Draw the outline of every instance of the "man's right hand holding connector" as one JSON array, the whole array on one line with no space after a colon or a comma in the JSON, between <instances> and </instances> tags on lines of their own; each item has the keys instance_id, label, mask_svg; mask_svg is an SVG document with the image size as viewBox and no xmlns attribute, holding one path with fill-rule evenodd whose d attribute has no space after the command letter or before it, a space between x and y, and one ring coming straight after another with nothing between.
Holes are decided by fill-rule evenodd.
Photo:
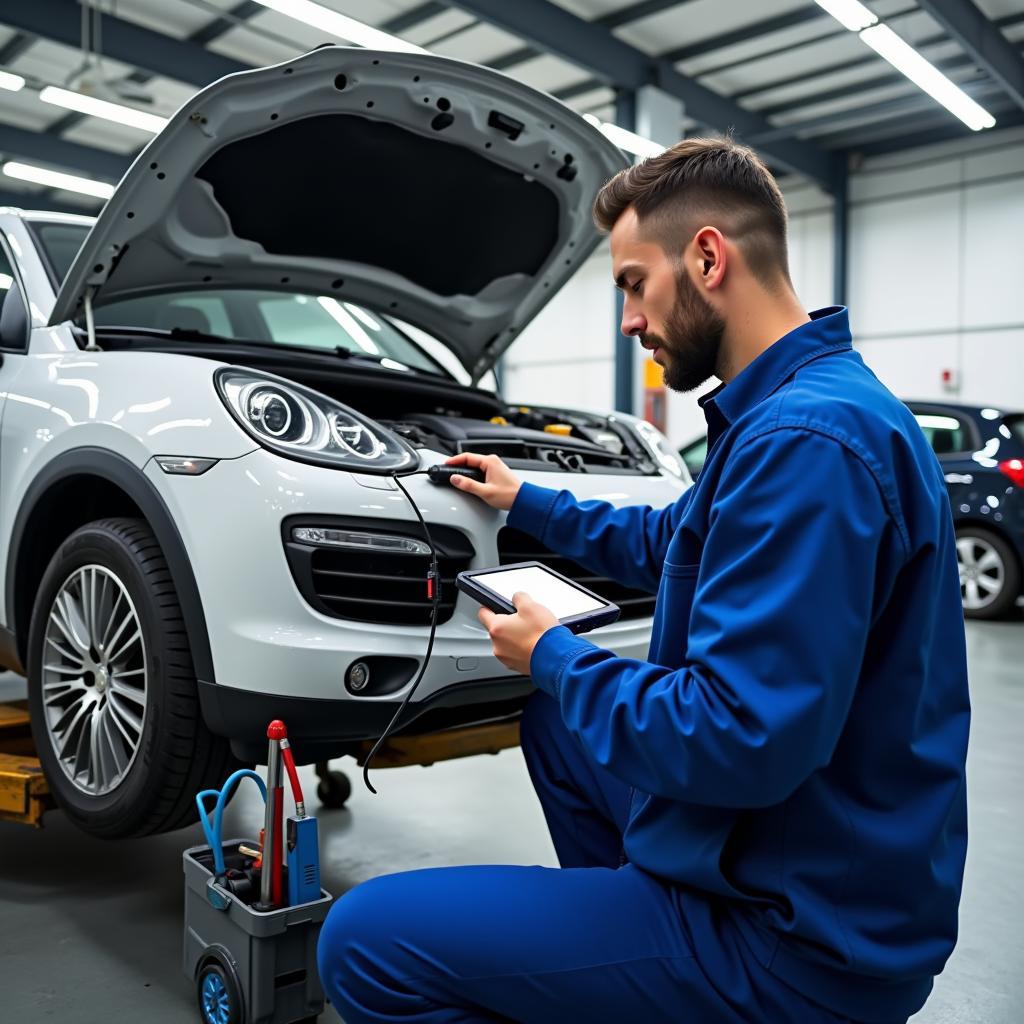
<instances>
[{"instance_id":1,"label":"man's right hand holding connector","mask_svg":"<svg viewBox=\"0 0 1024 1024\"><path fill-rule=\"evenodd\" d=\"M464 452L447 460L447 465L452 467L463 466L478 469L485 473L485 482L478 482L465 476L455 475L449 480L452 486L478 497L494 509L509 511L514 503L522 483L498 456Z\"/></svg>"}]
</instances>

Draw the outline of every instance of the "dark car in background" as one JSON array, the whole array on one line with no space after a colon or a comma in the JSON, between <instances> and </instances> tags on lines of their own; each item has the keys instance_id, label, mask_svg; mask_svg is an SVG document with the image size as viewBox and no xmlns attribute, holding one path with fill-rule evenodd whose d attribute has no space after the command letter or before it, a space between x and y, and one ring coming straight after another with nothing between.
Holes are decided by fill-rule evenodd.
<instances>
[{"instance_id":1,"label":"dark car in background","mask_svg":"<svg viewBox=\"0 0 1024 1024\"><path fill-rule=\"evenodd\" d=\"M957 534L957 552L965 617L988 620L1001 617L1014 607L1021 592L1024 564L1024 413L991 408L932 401L906 401L939 459L945 477ZM700 472L707 453L706 437L698 437L678 450L694 478Z\"/></svg>"}]
</instances>

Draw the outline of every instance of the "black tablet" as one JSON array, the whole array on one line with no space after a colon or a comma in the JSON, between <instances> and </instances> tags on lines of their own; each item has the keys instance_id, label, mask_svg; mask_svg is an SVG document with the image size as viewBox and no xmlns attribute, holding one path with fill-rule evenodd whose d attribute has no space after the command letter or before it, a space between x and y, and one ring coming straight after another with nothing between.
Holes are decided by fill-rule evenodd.
<instances>
[{"instance_id":1,"label":"black tablet","mask_svg":"<svg viewBox=\"0 0 1024 1024\"><path fill-rule=\"evenodd\" d=\"M485 606L498 613L512 614L516 611L511 599L517 592L525 592L534 600L548 608L574 633L581 633L616 621L621 613L619 607L539 562L533 561L512 564L500 567L465 571L458 574L456 582L458 588Z\"/></svg>"}]
</instances>

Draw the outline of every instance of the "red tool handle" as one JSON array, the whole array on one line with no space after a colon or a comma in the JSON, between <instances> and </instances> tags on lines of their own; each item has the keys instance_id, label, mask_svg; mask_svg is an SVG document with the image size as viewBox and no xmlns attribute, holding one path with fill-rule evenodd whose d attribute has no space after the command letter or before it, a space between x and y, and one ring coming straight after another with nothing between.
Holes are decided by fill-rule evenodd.
<instances>
[{"instance_id":1,"label":"red tool handle","mask_svg":"<svg viewBox=\"0 0 1024 1024\"><path fill-rule=\"evenodd\" d=\"M280 746L283 763L288 775L296 808L297 816L301 818L306 816L305 811L303 794L292 751L288 739L283 737L280 742Z\"/></svg>"},{"instance_id":2,"label":"red tool handle","mask_svg":"<svg viewBox=\"0 0 1024 1024\"><path fill-rule=\"evenodd\" d=\"M273 811L274 819L277 825L273 831L273 847L270 852L272 904L276 907L283 907L283 815L284 793L283 787L277 787L271 791L273 802Z\"/></svg>"}]
</instances>

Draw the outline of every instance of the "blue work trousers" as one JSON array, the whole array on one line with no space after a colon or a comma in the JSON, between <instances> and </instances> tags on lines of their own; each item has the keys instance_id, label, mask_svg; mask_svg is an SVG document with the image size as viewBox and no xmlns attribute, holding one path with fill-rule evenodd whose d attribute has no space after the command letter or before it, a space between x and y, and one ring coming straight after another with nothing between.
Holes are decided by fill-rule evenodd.
<instances>
[{"instance_id":1,"label":"blue work trousers","mask_svg":"<svg viewBox=\"0 0 1024 1024\"><path fill-rule=\"evenodd\" d=\"M337 901L322 929L318 963L326 994L346 1024L409 1022L428 1024L513 1021L531 1024L759 1024L835 1024L844 1020L794 992L761 967L720 909L622 861L622 835L628 815L629 787L596 764L565 728L556 701L540 692L531 698L522 721L522 748L562 867L478 866L427 869L378 877L356 887Z\"/></svg>"}]
</instances>

